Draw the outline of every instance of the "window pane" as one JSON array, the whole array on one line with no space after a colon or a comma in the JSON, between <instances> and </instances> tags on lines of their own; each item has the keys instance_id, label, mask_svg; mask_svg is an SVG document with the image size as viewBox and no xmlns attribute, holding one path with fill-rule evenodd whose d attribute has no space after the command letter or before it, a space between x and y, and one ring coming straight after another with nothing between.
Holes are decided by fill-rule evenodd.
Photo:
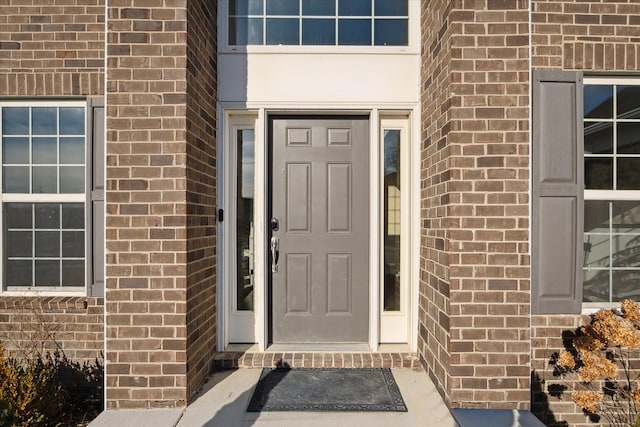
<instances>
[{"instance_id":1,"label":"window pane","mask_svg":"<svg viewBox=\"0 0 640 427\"><path fill-rule=\"evenodd\" d=\"M384 311L399 311L401 307L400 295L401 295L400 269L401 249L400 245L401 229L401 197L400 174L400 130L385 130L384 135L384 170L383 197L384 201L383 212L384 236Z\"/></svg>"},{"instance_id":2,"label":"window pane","mask_svg":"<svg viewBox=\"0 0 640 427\"><path fill-rule=\"evenodd\" d=\"M625 158L619 157L617 160L617 190L636 190L640 189L640 158Z\"/></svg>"},{"instance_id":3,"label":"window pane","mask_svg":"<svg viewBox=\"0 0 640 427\"><path fill-rule=\"evenodd\" d=\"M617 123L617 152L620 154L640 154L640 123Z\"/></svg>"},{"instance_id":4,"label":"window pane","mask_svg":"<svg viewBox=\"0 0 640 427\"><path fill-rule=\"evenodd\" d=\"M38 203L40 204L35 204L35 227L38 229L60 229L60 204L42 204Z\"/></svg>"},{"instance_id":5,"label":"window pane","mask_svg":"<svg viewBox=\"0 0 640 427\"><path fill-rule=\"evenodd\" d=\"M340 16L372 16L371 4L371 0L338 0L338 10Z\"/></svg>"},{"instance_id":6,"label":"window pane","mask_svg":"<svg viewBox=\"0 0 640 427\"><path fill-rule=\"evenodd\" d=\"M299 19L279 18L266 19L266 45L295 45L299 44Z\"/></svg>"},{"instance_id":7,"label":"window pane","mask_svg":"<svg viewBox=\"0 0 640 427\"><path fill-rule=\"evenodd\" d=\"M335 15L335 2L332 0L302 0L302 14L306 16L331 16Z\"/></svg>"},{"instance_id":8,"label":"window pane","mask_svg":"<svg viewBox=\"0 0 640 427\"><path fill-rule=\"evenodd\" d=\"M62 204L62 229L84 229L84 208L83 204L78 203L70 204L72 203Z\"/></svg>"},{"instance_id":9,"label":"window pane","mask_svg":"<svg viewBox=\"0 0 640 427\"><path fill-rule=\"evenodd\" d=\"M57 139L54 137L34 137L32 140L32 160L34 164L56 164L58 160L57 157Z\"/></svg>"},{"instance_id":10,"label":"window pane","mask_svg":"<svg viewBox=\"0 0 640 427\"><path fill-rule=\"evenodd\" d=\"M62 257L80 258L84 257L84 231L62 231Z\"/></svg>"},{"instance_id":11,"label":"window pane","mask_svg":"<svg viewBox=\"0 0 640 427\"><path fill-rule=\"evenodd\" d=\"M599 122L595 123L591 122L584 122L584 151L588 154L613 154L613 124L606 122Z\"/></svg>"},{"instance_id":12,"label":"window pane","mask_svg":"<svg viewBox=\"0 0 640 427\"><path fill-rule=\"evenodd\" d=\"M229 22L229 45L261 45L263 42L263 22L262 18L231 18Z\"/></svg>"},{"instance_id":13,"label":"window pane","mask_svg":"<svg viewBox=\"0 0 640 427\"><path fill-rule=\"evenodd\" d=\"M623 299L632 299L637 301L640 297L640 286L637 284L640 283L640 270L625 270L621 271L613 271L613 290L612 301L617 302Z\"/></svg>"},{"instance_id":14,"label":"window pane","mask_svg":"<svg viewBox=\"0 0 640 427\"><path fill-rule=\"evenodd\" d=\"M408 0L374 0L374 14L377 16L408 16Z\"/></svg>"},{"instance_id":15,"label":"window pane","mask_svg":"<svg viewBox=\"0 0 640 427\"><path fill-rule=\"evenodd\" d=\"M617 112L618 118L631 119L635 119L640 118L640 86L636 85L632 86L617 86Z\"/></svg>"},{"instance_id":16,"label":"window pane","mask_svg":"<svg viewBox=\"0 0 640 427\"><path fill-rule=\"evenodd\" d=\"M619 234L617 235L613 235L611 239L612 243L612 259L613 267L640 267L640 235L635 234Z\"/></svg>"},{"instance_id":17,"label":"window pane","mask_svg":"<svg viewBox=\"0 0 640 427\"><path fill-rule=\"evenodd\" d=\"M84 107L60 107L59 112L60 128L59 135L85 135L85 122Z\"/></svg>"},{"instance_id":18,"label":"window pane","mask_svg":"<svg viewBox=\"0 0 640 427\"><path fill-rule=\"evenodd\" d=\"M32 232L30 231L7 231L5 241L5 249L7 257L30 257L33 255L32 238Z\"/></svg>"},{"instance_id":19,"label":"window pane","mask_svg":"<svg viewBox=\"0 0 640 427\"><path fill-rule=\"evenodd\" d=\"M57 135L57 107L34 107L32 110L32 135Z\"/></svg>"},{"instance_id":20,"label":"window pane","mask_svg":"<svg viewBox=\"0 0 640 427\"><path fill-rule=\"evenodd\" d=\"M34 166L32 169L32 193L57 193L57 168L52 166Z\"/></svg>"},{"instance_id":21,"label":"window pane","mask_svg":"<svg viewBox=\"0 0 640 427\"><path fill-rule=\"evenodd\" d=\"M612 208L613 213L612 222L612 227L614 232L629 232L640 233L640 202L636 201L612 201Z\"/></svg>"},{"instance_id":22,"label":"window pane","mask_svg":"<svg viewBox=\"0 0 640 427\"><path fill-rule=\"evenodd\" d=\"M585 118L613 118L613 87L610 85L584 85L584 112Z\"/></svg>"},{"instance_id":23,"label":"window pane","mask_svg":"<svg viewBox=\"0 0 640 427\"><path fill-rule=\"evenodd\" d=\"M35 231L35 257L60 257L60 231Z\"/></svg>"},{"instance_id":24,"label":"window pane","mask_svg":"<svg viewBox=\"0 0 640 427\"><path fill-rule=\"evenodd\" d=\"M229 5L229 11L230 15L261 15L262 13L263 0L230 0Z\"/></svg>"},{"instance_id":25,"label":"window pane","mask_svg":"<svg viewBox=\"0 0 640 427\"><path fill-rule=\"evenodd\" d=\"M299 15L299 0L266 0L266 15Z\"/></svg>"},{"instance_id":26,"label":"window pane","mask_svg":"<svg viewBox=\"0 0 640 427\"><path fill-rule=\"evenodd\" d=\"M585 234L584 239L584 267L597 268L607 267L610 266L610 235L608 234L601 235Z\"/></svg>"},{"instance_id":27,"label":"window pane","mask_svg":"<svg viewBox=\"0 0 640 427\"><path fill-rule=\"evenodd\" d=\"M22 167L12 166L5 166L3 169L3 191L7 193L29 193L29 168L26 166Z\"/></svg>"},{"instance_id":28,"label":"window pane","mask_svg":"<svg viewBox=\"0 0 640 427\"><path fill-rule=\"evenodd\" d=\"M237 273L236 282L236 301L237 309L241 311L248 310L253 310L253 299L254 295L253 288L253 245L254 173L254 130L246 129L238 131L236 135L237 143L237 173L236 184L237 188L236 209L236 269Z\"/></svg>"},{"instance_id":29,"label":"window pane","mask_svg":"<svg viewBox=\"0 0 640 427\"><path fill-rule=\"evenodd\" d=\"M583 302L609 302L609 288L610 270L590 270L588 269L584 271L583 296Z\"/></svg>"},{"instance_id":30,"label":"window pane","mask_svg":"<svg viewBox=\"0 0 640 427\"><path fill-rule=\"evenodd\" d=\"M32 226L32 204L20 203L8 203L4 205L4 217L5 227L9 229L24 228L30 229Z\"/></svg>"},{"instance_id":31,"label":"window pane","mask_svg":"<svg viewBox=\"0 0 640 427\"><path fill-rule=\"evenodd\" d=\"M62 286L84 286L85 282L84 273L84 260L62 260Z\"/></svg>"},{"instance_id":32,"label":"window pane","mask_svg":"<svg viewBox=\"0 0 640 427\"><path fill-rule=\"evenodd\" d=\"M585 188L590 189L613 189L613 159L609 158L585 158Z\"/></svg>"},{"instance_id":33,"label":"window pane","mask_svg":"<svg viewBox=\"0 0 640 427\"><path fill-rule=\"evenodd\" d=\"M84 193L84 167L80 166L70 166L68 167L60 167L60 193Z\"/></svg>"},{"instance_id":34,"label":"window pane","mask_svg":"<svg viewBox=\"0 0 640 427\"><path fill-rule=\"evenodd\" d=\"M84 138L60 138L60 164L85 164L84 142Z\"/></svg>"},{"instance_id":35,"label":"window pane","mask_svg":"<svg viewBox=\"0 0 640 427\"><path fill-rule=\"evenodd\" d=\"M610 233L609 210L610 201L605 201L585 200L584 203L585 207L584 224L584 228L585 232Z\"/></svg>"},{"instance_id":36,"label":"window pane","mask_svg":"<svg viewBox=\"0 0 640 427\"><path fill-rule=\"evenodd\" d=\"M8 260L5 258L5 276L4 280L6 286L31 286L33 281L32 278L32 260Z\"/></svg>"},{"instance_id":37,"label":"window pane","mask_svg":"<svg viewBox=\"0 0 640 427\"><path fill-rule=\"evenodd\" d=\"M35 286L60 286L60 261L54 260L35 260Z\"/></svg>"},{"instance_id":38,"label":"window pane","mask_svg":"<svg viewBox=\"0 0 640 427\"><path fill-rule=\"evenodd\" d=\"M25 107L4 107L2 110L2 131L3 135L29 135L29 108Z\"/></svg>"},{"instance_id":39,"label":"window pane","mask_svg":"<svg viewBox=\"0 0 640 427\"><path fill-rule=\"evenodd\" d=\"M382 46L404 46L408 45L408 20L404 19L375 19L375 45Z\"/></svg>"},{"instance_id":40,"label":"window pane","mask_svg":"<svg viewBox=\"0 0 640 427\"><path fill-rule=\"evenodd\" d=\"M28 138L18 137L5 137L3 140L3 149L2 153L3 157L3 164L29 164L29 142Z\"/></svg>"},{"instance_id":41,"label":"window pane","mask_svg":"<svg viewBox=\"0 0 640 427\"><path fill-rule=\"evenodd\" d=\"M302 45L335 45L335 20L331 19L303 19L302 24L303 28L302 41Z\"/></svg>"},{"instance_id":42,"label":"window pane","mask_svg":"<svg viewBox=\"0 0 640 427\"><path fill-rule=\"evenodd\" d=\"M339 45L371 45L371 20L367 19L340 19L338 31L339 36Z\"/></svg>"}]
</instances>

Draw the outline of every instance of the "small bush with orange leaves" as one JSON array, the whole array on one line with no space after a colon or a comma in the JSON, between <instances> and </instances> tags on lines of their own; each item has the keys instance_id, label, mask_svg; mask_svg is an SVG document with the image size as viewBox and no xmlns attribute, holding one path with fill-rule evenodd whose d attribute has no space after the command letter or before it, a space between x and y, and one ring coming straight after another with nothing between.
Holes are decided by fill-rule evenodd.
<instances>
[{"instance_id":1,"label":"small bush with orange leaves","mask_svg":"<svg viewBox=\"0 0 640 427\"><path fill-rule=\"evenodd\" d=\"M0 426L56 426L61 424L61 419L64 414L64 395L61 387L56 377L56 365L54 360L48 357L44 359L38 357L27 362L21 362L10 356L6 358L0 343Z\"/></svg>"},{"instance_id":2,"label":"small bush with orange leaves","mask_svg":"<svg viewBox=\"0 0 640 427\"><path fill-rule=\"evenodd\" d=\"M576 380L575 389L572 393L572 400L586 412L604 417L613 426L640 426L638 414L640 409L640 374L632 365L634 361L639 362L638 357L640 346L640 304L630 300L622 300L620 311L612 309L603 309L593 315L590 323L578 329L572 341L572 348L560 352L555 359L557 373L567 379Z\"/></svg>"}]
</instances>

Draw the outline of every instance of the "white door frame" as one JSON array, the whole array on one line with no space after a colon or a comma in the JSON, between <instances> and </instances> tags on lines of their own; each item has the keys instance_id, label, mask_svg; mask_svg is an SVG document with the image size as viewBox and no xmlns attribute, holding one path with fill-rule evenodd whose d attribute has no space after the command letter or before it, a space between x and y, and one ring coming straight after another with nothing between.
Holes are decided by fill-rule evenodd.
<instances>
[{"instance_id":1,"label":"white door frame","mask_svg":"<svg viewBox=\"0 0 640 427\"><path fill-rule=\"evenodd\" d=\"M329 108L325 105L310 106L305 105L303 110L298 106L268 105L249 105L245 103L218 103L219 138L218 143L218 161L217 192L218 208L224 210L225 221L233 215L233 194L230 190L234 178L232 165L231 130L234 124L255 123L254 246L255 250L254 259L254 338L258 351L266 351L268 344L268 300L266 292L269 267L267 263L267 186L268 178L266 134L268 115L321 114L327 115L368 114L370 122L370 197L370 295L369 344L371 351L377 352L380 344L381 318L381 222L381 170L378 166L382 164L380 134L381 117L406 117L409 131L410 163L408 173L410 183L409 229L414 232L403 232L408 242L402 246L410 249L409 267L405 284L410 301L407 308L408 347L413 351L417 351L418 313L419 248L419 193L420 144L417 138L420 134L420 105L345 105L338 109ZM235 280L231 273L235 241L235 230L232 231L233 221L218 222L218 285L218 351L224 351L230 343L230 323L236 320L230 308L233 304L230 282Z\"/></svg>"}]
</instances>

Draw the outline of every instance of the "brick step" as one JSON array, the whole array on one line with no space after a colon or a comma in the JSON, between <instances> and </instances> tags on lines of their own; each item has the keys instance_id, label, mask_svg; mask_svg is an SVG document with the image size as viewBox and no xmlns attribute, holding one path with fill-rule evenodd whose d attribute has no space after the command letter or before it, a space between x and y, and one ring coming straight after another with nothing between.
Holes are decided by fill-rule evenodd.
<instances>
[{"instance_id":1,"label":"brick step","mask_svg":"<svg viewBox=\"0 0 640 427\"><path fill-rule=\"evenodd\" d=\"M213 368L253 368L276 367L307 368L423 368L416 353L384 353L362 352L219 352L214 355Z\"/></svg>"}]
</instances>

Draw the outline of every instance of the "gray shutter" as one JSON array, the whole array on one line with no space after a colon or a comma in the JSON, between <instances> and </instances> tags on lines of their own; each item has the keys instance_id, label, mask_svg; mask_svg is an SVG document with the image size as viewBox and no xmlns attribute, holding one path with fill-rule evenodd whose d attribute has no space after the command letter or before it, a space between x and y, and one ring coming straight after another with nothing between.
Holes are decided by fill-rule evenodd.
<instances>
[{"instance_id":1,"label":"gray shutter","mask_svg":"<svg viewBox=\"0 0 640 427\"><path fill-rule=\"evenodd\" d=\"M90 266L90 277L89 296L100 297L104 296L105 243L104 238L105 229L104 208L105 149L104 139L105 127L105 119L104 98L92 98L88 102L90 127L88 127L91 144L87 145L91 147L91 173L89 177L91 181L90 204L90 223L91 231L90 246L92 250L92 262Z\"/></svg>"},{"instance_id":2,"label":"gray shutter","mask_svg":"<svg viewBox=\"0 0 640 427\"><path fill-rule=\"evenodd\" d=\"M531 285L532 301L532 314L580 313L582 304L583 226L583 193L584 185L583 162L583 92L581 72L546 70L535 70L533 75L532 130L532 222L531 253L532 281Z\"/></svg>"}]
</instances>

